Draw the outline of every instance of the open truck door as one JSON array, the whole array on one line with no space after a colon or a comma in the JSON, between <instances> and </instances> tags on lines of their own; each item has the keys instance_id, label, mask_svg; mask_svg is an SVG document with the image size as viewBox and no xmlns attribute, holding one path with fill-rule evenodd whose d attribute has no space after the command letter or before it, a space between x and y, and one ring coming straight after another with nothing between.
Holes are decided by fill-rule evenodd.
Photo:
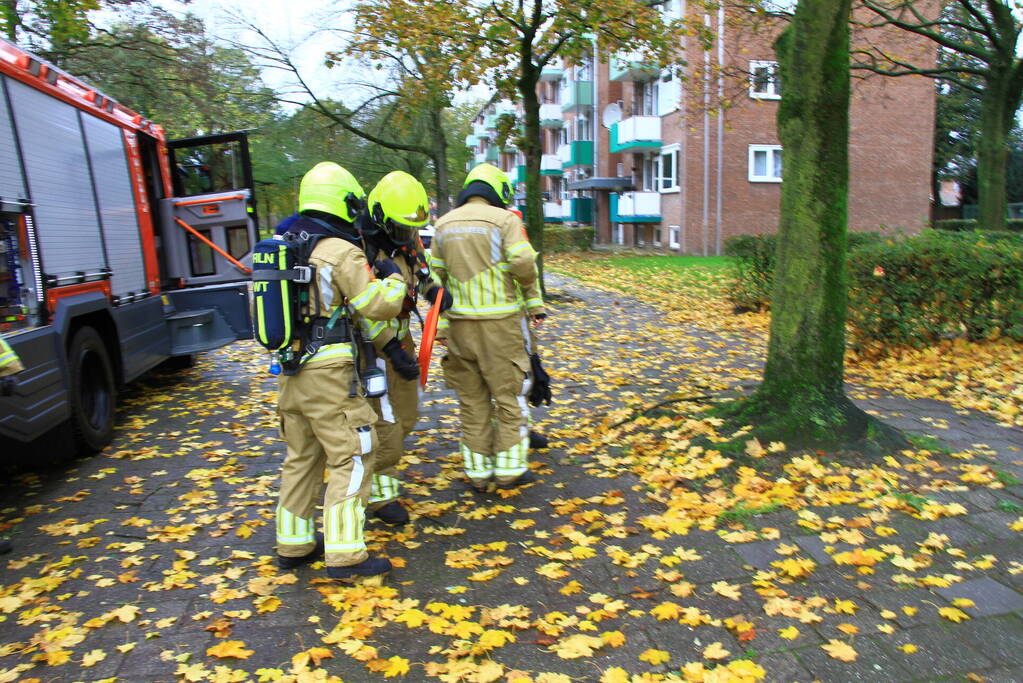
<instances>
[{"instance_id":1,"label":"open truck door","mask_svg":"<svg viewBox=\"0 0 1023 683\"><path fill-rule=\"evenodd\" d=\"M246 132L230 133L167 141L173 197L161 199L162 266L164 278L176 287L167 292L165 315L171 328L172 356L185 356L220 346L234 339L251 338L248 292L253 247L258 238L252 175Z\"/></svg>"},{"instance_id":2,"label":"open truck door","mask_svg":"<svg viewBox=\"0 0 1023 683\"><path fill-rule=\"evenodd\" d=\"M178 280L185 287L248 280L251 273L251 251L257 239L255 205L247 136L244 132L231 133L167 141L174 197L163 200L161 215L166 278Z\"/></svg>"}]
</instances>

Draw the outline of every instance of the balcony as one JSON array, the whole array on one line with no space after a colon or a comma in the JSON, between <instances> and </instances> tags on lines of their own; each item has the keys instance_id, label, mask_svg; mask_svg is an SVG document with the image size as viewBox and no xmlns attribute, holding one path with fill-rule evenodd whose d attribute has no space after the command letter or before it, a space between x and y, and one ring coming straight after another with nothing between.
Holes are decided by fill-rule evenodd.
<instances>
[{"instance_id":1,"label":"balcony","mask_svg":"<svg viewBox=\"0 0 1023 683\"><path fill-rule=\"evenodd\" d=\"M465 139L465 145L468 147L475 147L479 144L480 138L473 134L468 134Z\"/></svg>"},{"instance_id":2,"label":"balcony","mask_svg":"<svg viewBox=\"0 0 1023 683\"><path fill-rule=\"evenodd\" d=\"M561 104L551 103L553 104L541 104L539 115L541 127L550 128L561 128L564 123L562 116Z\"/></svg>"},{"instance_id":3,"label":"balcony","mask_svg":"<svg viewBox=\"0 0 1023 683\"><path fill-rule=\"evenodd\" d=\"M516 166L514 173L510 178L510 180L513 184L526 183L526 166L523 164L521 164Z\"/></svg>"},{"instance_id":4,"label":"balcony","mask_svg":"<svg viewBox=\"0 0 1023 683\"><path fill-rule=\"evenodd\" d=\"M480 139L490 137L487 131L487 126L483 122L479 122L473 124L473 135Z\"/></svg>"},{"instance_id":5,"label":"balcony","mask_svg":"<svg viewBox=\"0 0 1023 683\"><path fill-rule=\"evenodd\" d=\"M486 156L487 152L476 152L473 157L474 161L474 165L485 163L487 160Z\"/></svg>"},{"instance_id":6,"label":"balcony","mask_svg":"<svg viewBox=\"0 0 1023 683\"><path fill-rule=\"evenodd\" d=\"M556 154L544 154L541 159L541 166L540 171L541 175L562 175L563 173L561 158Z\"/></svg>"},{"instance_id":7,"label":"balcony","mask_svg":"<svg viewBox=\"0 0 1023 683\"><path fill-rule=\"evenodd\" d=\"M557 81L562 79L564 75L564 69L562 64L559 60L558 62L553 62L543 67L541 71L540 80L543 81Z\"/></svg>"},{"instance_id":8,"label":"balcony","mask_svg":"<svg viewBox=\"0 0 1023 683\"><path fill-rule=\"evenodd\" d=\"M560 222L563 220L562 205L555 201L546 201L543 205L544 222Z\"/></svg>"},{"instance_id":9,"label":"balcony","mask_svg":"<svg viewBox=\"0 0 1023 683\"><path fill-rule=\"evenodd\" d=\"M612 153L625 152L640 152L661 147L661 119L657 116L632 116L612 125L610 132L610 149Z\"/></svg>"},{"instance_id":10,"label":"balcony","mask_svg":"<svg viewBox=\"0 0 1023 683\"><path fill-rule=\"evenodd\" d=\"M561 206L562 210L562 220L566 222L583 223L592 223L592 199L588 197L577 197L563 201Z\"/></svg>"},{"instance_id":11,"label":"balcony","mask_svg":"<svg viewBox=\"0 0 1023 683\"><path fill-rule=\"evenodd\" d=\"M574 141L567 144L559 146L558 153L563 169L579 166L592 166L594 156L593 141Z\"/></svg>"},{"instance_id":12,"label":"balcony","mask_svg":"<svg viewBox=\"0 0 1023 683\"><path fill-rule=\"evenodd\" d=\"M505 114L517 114L516 106L509 100L500 100L495 106L495 116L499 117Z\"/></svg>"},{"instance_id":13,"label":"balcony","mask_svg":"<svg viewBox=\"0 0 1023 683\"><path fill-rule=\"evenodd\" d=\"M496 164L499 158L501 150L495 145L491 145L486 148L485 153L485 160L487 163Z\"/></svg>"},{"instance_id":14,"label":"balcony","mask_svg":"<svg viewBox=\"0 0 1023 683\"><path fill-rule=\"evenodd\" d=\"M612 223L655 223L661 221L661 212L660 207L661 195L657 192L625 192L620 194L614 193L610 194L610 211Z\"/></svg>"},{"instance_id":15,"label":"balcony","mask_svg":"<svg viewBox=\"0 0 1023 683\"><path fill-rule=\"evenodd\" d=\"M592 81L570 81L562 91L562 112L577 112L594 105L593 85Z\"/></svg>"},{"instance_id":16,"label":"balcony","mask_svg":"<svg viewBox=\"0 0 1023 683\"><path fill-rule=\"evenodd\" d=\"M644 63L640 60L640 55L634 52L616 54L610 61L609 68L609 80L621 82L628 81L642 81L649 80L658 76L661 71L655 66Z\"/></svg>"}]
</instances>

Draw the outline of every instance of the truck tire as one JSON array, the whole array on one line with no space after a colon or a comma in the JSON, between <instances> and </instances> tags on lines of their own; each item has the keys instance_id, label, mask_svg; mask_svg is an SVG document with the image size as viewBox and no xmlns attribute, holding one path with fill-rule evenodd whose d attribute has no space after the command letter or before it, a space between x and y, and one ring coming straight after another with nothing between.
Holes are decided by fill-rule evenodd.
<instances>
[{"instance_id":1,"label":"truck tire","mask_svg":"<svg viewBox=\"0 0 1023 683\"><path fill-rule=\"evenodd\" d=\"M116 390L112 366L106 347L97 331L91 327L83 327L75 333L69 348L68 357L70 373L70 395L72 431L78 451L83 454L96 453L112 441L115 420Z\"/></svg>"}]
</instances>

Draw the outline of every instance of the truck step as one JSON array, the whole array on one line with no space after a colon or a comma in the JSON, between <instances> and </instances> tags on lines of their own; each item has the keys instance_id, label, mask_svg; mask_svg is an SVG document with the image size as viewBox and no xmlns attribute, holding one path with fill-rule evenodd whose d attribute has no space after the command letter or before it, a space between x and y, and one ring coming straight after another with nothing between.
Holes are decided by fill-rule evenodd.
<instances>
[{"instance_id":1,"label":"truck step","mask_svg":"<svg viewBox=\"0 0 1023 683\"><path fill-rule=\"evenodd\" d=\"M212 308L201 308L174 312L165 317L170 330L171 342L171 356L186 355L221 347L233 341L236 336L219 311Z\"/></svg>"}]
</instances>

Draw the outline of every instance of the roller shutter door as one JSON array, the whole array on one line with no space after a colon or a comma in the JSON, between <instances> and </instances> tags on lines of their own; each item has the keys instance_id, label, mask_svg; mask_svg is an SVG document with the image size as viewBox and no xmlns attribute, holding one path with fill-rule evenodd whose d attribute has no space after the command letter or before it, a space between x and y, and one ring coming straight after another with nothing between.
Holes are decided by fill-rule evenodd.
<instances>
[{"instance_id":1,"label":"roller shutter door","mask_svg":"<svg viewBox=\"0 0 1023 683\"><path fill-rule=\"evenodd\" d=\"M21 165L17 153L11 116L7 103L6 88L6 77L0 77L0 203L19 203L27 198L25 188Z\"/></svg>"},{"instance_id":2,"label":"roller shutter door","mask_svg":"<svg viewBox=\"0 0 1023 683\"><path fill-rule=\"evenodd\" d=\"M109 265L113 272L111 280L112 294L117 297L145 291L146 287L142 248L135 204L121 128L83 112L81 117L95 180L96 197L99 204L101 222Z\"/></svg>"},{"instance_id":3,"label":"roller shutter door","mask_svg":"<svg viewBox=\"0 0 1023 683\"><path fill-rule=\"evenodd\" d=\"M53 276L67 275L82 271L92 273L106 267L102 240L78 114L75 108L19 82L8 80L7 84L23 156L46 273Z\"/></svg>"}]
</instances>

